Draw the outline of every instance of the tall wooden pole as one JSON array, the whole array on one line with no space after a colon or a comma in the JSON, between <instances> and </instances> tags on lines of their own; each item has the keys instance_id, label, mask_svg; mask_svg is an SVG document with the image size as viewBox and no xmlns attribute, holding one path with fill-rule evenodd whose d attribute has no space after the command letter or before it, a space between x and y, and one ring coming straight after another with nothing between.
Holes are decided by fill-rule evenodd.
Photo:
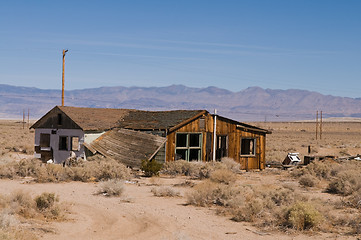
<instances>
[{"instance_id":1,"label":"tall wooden pole","mask_svg":"<svg viewBox=\"0 0 361 240\"><path fill-rule=\"evenodd\" d=\"M320 117L320 141L322 138L322 123L323 119L322 115L322 111L321 110Z\"/></svg>"},{"instance_id":2,"label":"tall wooden pole","mask_svg":"<svg viewBox=\"0 0 361 240\"><path fill-rule=\"evenodd\" d=\"M25 110L23 108L23 130L25 126Z\"/></svg>"},{"instance_id":3,"label":"tall wooden pole","mask_svg":"<svg viewBox=\"0 0 361 240\"><path fill-rule=\"evenodd\" d=\"M316 113L316 139L317 141L318 133L318 110Z\"/></svg>"},{"instance_id":4,"label":"tall wooden pole","mask_svg":"<svg viewBox=\"0 0 361 240\"><path fill-rule=\"evenodd\" d=\"M62 105L60 106L64 106L64 78L65 62L65 55L68 50L64 50L63 48L63 63L62 67L63 65L62 70Z\"/></svg>"}]
</instances>

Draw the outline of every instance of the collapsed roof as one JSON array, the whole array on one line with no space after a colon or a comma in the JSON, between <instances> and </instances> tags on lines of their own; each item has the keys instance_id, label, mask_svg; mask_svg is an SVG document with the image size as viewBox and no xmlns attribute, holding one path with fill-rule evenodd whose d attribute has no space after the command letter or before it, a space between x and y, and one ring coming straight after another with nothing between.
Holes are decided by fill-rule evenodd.
<instances>
[{"instance_id":1,"label":"collapsed roof","mask_svg":"<svg viewBox=\"0 0 361 240\"><path fill-rule=\"evenodd\" d=\"M127 166L134 168L140 168L142 160L151 160L165 143L166 142L166 138L156 135L125 129L113 129L108 131L92 142L88 144L83 144L94 154L99 153L104 156L108 157L123 163Z\"/></svg>"}]
</instances>

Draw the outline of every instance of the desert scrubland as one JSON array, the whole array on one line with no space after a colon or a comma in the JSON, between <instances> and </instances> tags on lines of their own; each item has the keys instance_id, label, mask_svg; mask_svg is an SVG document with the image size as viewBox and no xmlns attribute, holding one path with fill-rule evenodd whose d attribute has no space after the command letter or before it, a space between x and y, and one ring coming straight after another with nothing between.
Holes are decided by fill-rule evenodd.
<instances>
[{"instance_id":1,"label":"desert scrubland","mask_svg":"<svg viewBox=\"0 0 361 240\"><path fill-rule=\"evenodd\" d=\"M361 161L326 161L314 163L307 166L288 169L268 168L262 171L240 171L237 164L231 159L225 159L220 163L189 163L182 161L165 164L158 176L146 177L142 171L131 171L120 164L108 159L95 158L91 161L64 168L58 165L45 165L32 158L34 131L24 128L21 122L1 120L0 125L0 239L359 239L361 235ZM288 152L299 152L302 160L310 145L312 155L332 155L342 157L361 154L361 122L332 122L323 124L322 139L315 139L315 124L308 122L255 123L255 125L271 130L273 134L267 135L266 162L282 162Z\"/></svg>"}]
</instances>

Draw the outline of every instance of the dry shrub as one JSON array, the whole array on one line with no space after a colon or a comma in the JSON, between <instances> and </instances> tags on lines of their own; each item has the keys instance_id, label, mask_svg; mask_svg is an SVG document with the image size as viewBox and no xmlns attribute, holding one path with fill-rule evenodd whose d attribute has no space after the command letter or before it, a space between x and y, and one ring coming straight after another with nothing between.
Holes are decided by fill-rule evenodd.
<instances>
[{"instance_id":1,"label":"dry shrub","mask_svg":"<svg viewBox=\"0 0 361 240\"><path fill-rule=\"evenodd\" d=\"M264 205L262 200L257 198L252 201L249 201L244 204L245 205L235 210L233 214L232 220L239 222L244 221L249 222L253 222L261 213L263 211Z\"/></svg>"},{"instance_id":2,"label":"dry shrub","mask_svg":"<svg viewBox=\"0 0 361 240\"><path fill-rule=\"evenodd\" d=\"M44 217L48 219L58 219L60 218L62 213L62 209L60 207L57 203L59 202L59 198L53 193L52 193L45 192L40 195L36 197L35 198L36 207L37 209L43 216Z\"/></svg>"},{"instance_id":3,"label":"dry shrub","mask_svg":"<svg viewBox=\"0 0 361 240\"><path fill-rule=\"evenodd\" d=\"M209 174L210 170L209 169L208 164L200 162L188 162L184 160L176 160L178 161L166 162L163 166L163 168L162 173L176 176L177 175L181 175L190 176L194 178L207 178Z\"/></svg>"},{"instance_id":4,"label":"dry shrub","mask_svg":"<svg viewBox=\"0 0 361 240\"><path fill-rule=\"evenodd\" d=\"M184 160L176 160L178 161L174 161L166 162L163 166L162 173L170 175L175 175L173 176L180 175L188 175L190 167L191 167L191 163L188 162Z\"/></svg>"},{"instance_id":5,"label":"dry shrub","mask_svg":"<svg viewBox=\"0 0 361 240\"><path fill-rule=\"evenodd\" d=\"M298 196L296 196L296 194L294 190L291 190L287 188L280 188L278 189L274 190L276 191L265 192L264 198L268 198L277 206L286 206L292 204Z\"/></svg>"},{"instance_id":6,"label":"dry shrub","mask_svg":"<svg viewBox=\"0 0 361 240\"><path fill-rule=\"evenodd\" d=\"M58 199L54 193L44 193L38 196L33 199L28 192L19 191L15 191L7 196L0 196L2 212L0 212L0 239L33 240L37 239L34 233L24 227L21 223L26 218L26 222L31 224L31 221L35 219L39 224L39 220L47 219L47 221L51 219L60 219L60 215L63 210L57 203Z\"/></svg>"},{"instance_id":7,"label":"dry shrub","mask_svg":"<svg viewBox=\"0 0 361 240\"><path fill-rule=\"evenodd\" d=\"M16 163L12 162L5 164L1 164L0 167L0 178L5 178L12 179L17 175L16 170L17 168Z\"/></svg>"},{"instance_id":8,"label":"dry shrub","mask_svg":"<svg viewBox=\"0 0 361 240\"><path fill-rule=\"evenodd\" d=\"M225 163L219 162L188 162L184 160L179 160L165 163L161 172L165 174L174 175L172 176L178 175L182 175L189 176L196 179L203 179L210 178L211 174L216 170L223 169L228 169L233 172L238 173L239 169L237 163L230 159L225 158Z\"/></svg>"},{"instance_id":9,"label":"dry shrub","mask_svg":"<svg viewBox=\"0 0 361 240\"><path fill-rule=\"evenodd\" d=\"M345 196L349 195L358 190L361 189L361 171L359 170L349 170L351 171L346 171L342 172L336 176L336 178L329 183L327 190L328 192L333 193L340 194Z\"/></svg>"},{"instance_id":10,"label":"dry shrub","mask_svg":"<svg viewBox=\"0 0 361 240\"><path fill-rule=\"evenodd\" d=\"M151 191L152 192L154 196L161 197L176 197L180 196L180 193L172 188L163 186L163 187L156 188L152 188Z\"/></svg>"},{"instance_id":11,"label":"dry shrub","mask_svg":"<svg viewBox=\"0 0 361 240\"><path fill-rule=\"evenodd\" d=\"M100 184L100 188L98 192L98 194L102 194L109 197L110 196L119 196L123 193L124 189L124 185L122 181L115 179L111 179L113 180L108 180Z\"/></svg>"},{"instance_id":12,"label":"dry shrub","mask_svg":"<svg viewBox=\"0 0 361 240\"><path fill-rule=\"evenodd\" d=\"M220 169L213 171L210 175L210 179L215 182L227 184L230 184L235 182L237 178L236 174L234 174L231 170L225 169Z\"/></svg>"},{"instance_id":13,"label":"dry shrub","mask_svg":"<svg viewBox=\"0 0 361 240\"><path fill-rule=\"evenodd\" d=\"M56 197L55 193L49 193L45 192L35 198L36 205L37 209L41 211L45 211L45 210L53 207L56 201L57 202L60 200Z\"/></svg>"},{"instance_id":14,"label":"dry shrub","mask_svg":"<svg viewBox=\"0 0 361 240\"><path fill-rule=\"evenodd\" d=\"M81 181L85 182L90 181L99 181L111 179L130 179L130 170L120 163L114 160L104 158L100 161L85 161L79 162L77 166L69 167L63 167L58 164L43 164L39 159L23 160L18 163L11 163L3 165L0 165L0 177L5 178L12 178L16 176L23 177L34 177L37 182L59 182L72 180L75 181Z\"/></svg>"},{"instance_id":15,"label":"dry shrub","mask_svg":"<svg viewBox=\"0 0 361 240\"><path fill-rule=\"evenodd\" d=\"M303 175L299 180L299 184L302 186L307 187L314 187L317 183L317 178L309 174L307 174Z\"/></svg>"},{"instance_id":16,"label":"dry shrub","mask_svg":"<svg viewBox=\"0 0 361 240\"><path fill-rule=\"evenodd\" d=\"M22 229L17 229L11 228L7 229L1 229L0 227L0 239L3 240L35 240L39 239L35 236L35 234L28 230Z\"/></svg>"},{"instance_id":17,"label":"dry shrub","mask_svg":"<svg viewBox=\"0 0 361 240\"><path fill-rule=\"evenodd\" d=\"M18 226L20 222L19 221L10 211L10 209L3 209L1 213L0 214L0 229L5 229L7 228L14 227Z\"/></svg>"},{"instance_id":18,"label":"dry shrub","mask_svg":"<svg viewBox=\"0 0 361 240\"><path fill-rule=\"evenodd\" d=\"M234 159L227 157L225 157L221 159L221 163L224 164L227 169L235 173L236 173L236 174L241 172L240 169L240 163L236 162Z\"/></svg>"},{"instance_id":19,"label":"dry shrub","mask_svg":"<svg viewBox=\"0 0 361 240\"><path fill-rule=\"evenodd\" d=\"M208 206L214 204L221 206L228 206L230 201L231 201L240 193L240 189L227 185L217 183L207 180L203 181L205 182L200 183L194 187L192 191L187 194L187 204L198 206Z\"/></svg>"},{"instance_id":20,"label":"dry shrub","mask_svg":"<svg viewBox=\"0 0 361 240\"><path fill-rule=\"evenodd\" d=\"M350 205L351 206L355 208L360 208L361 210L361 189L358 189L358 191L356 191L351 195L348 197L348 201Z\"/></svg>"},{"instance_id":21,"label":"dry shrub","mask_svg":"<svg viewBox=\"0 0 361 240\"><path fill-rule=\"evenodd\" d=\"M313 228L317 226L320 222L322 218L321 214L310 204L306 202L298 202L292 206L288 211L286 216L287 220L287 224L291 227L297 230L304 230Z\"/></svg>"},{"instance_id":22,"label":"dry shrub","mask_svg":"<svg viewBox=\"0 0 361 240\"><path fill-rule=\"evenodd\" d=\"M33 200L30 195L29 192L26 192L19 190L11 193L9 197L8 202L9 208L17 214L22 216L26 218L32 218L36 216L36 212L34 208L35 205Z\"/></svg>"},{"instance_id":23,"label":"dry shrub","mask_svg":"<svg viewBox=\"0 0 361 240\"><path fill-rule=\"evenodd\" d=\"M231 215L232 220L237 221L245 221L253 223L266 228L279 228L284 226L301 230L312 228L318 225L321 218L321 214L306 202L296 203L296 200L301 201L307 201L307 197L302 197L297 191L283 187L279 187L275 189L271 187L263 188L258 188L246 185L242 186L229 185L222 183L209 180L205 180L194 187L187 195L187 203L197 206L204 206L217 205L219 213L227 214Z\"/></svg>"},{"instance_id":24,"label":"dry shrub","mask_svg":"<svg viewBox=\"0 0 361 240\"><path fill-rule=\"evenodd\" d=\"M335 174L335 172L334 170L336 166L333 165L339 165L337 164L330 164L330 162L316 161L314 162L312 162L305 167L298 170L292 172L292 175L296 176L294 177L299 177L307 174L310 175L317 177L321 179L330 179L331 176Z\"/></svg>"}]
</instances>

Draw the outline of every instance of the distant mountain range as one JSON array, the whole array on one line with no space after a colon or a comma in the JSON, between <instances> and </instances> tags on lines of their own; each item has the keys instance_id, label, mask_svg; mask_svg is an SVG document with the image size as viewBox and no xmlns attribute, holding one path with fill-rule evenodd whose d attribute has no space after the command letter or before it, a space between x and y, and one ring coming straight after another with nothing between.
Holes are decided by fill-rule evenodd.
<instances>
[{"instance_id":1,"label":"distant mountain range","mask_svg":"<svg viewBox=\"0 0 361 240\"><path fill-rule=\"evenodd\" d=\"M315 119L316 111L323 111L323 117L361 117L361 98L353 98L325 95L315 92L295 89L281 90L263 89L259 87L251 87L238 92L234 92L216 87L198 88L192 88L181 85L173 85L166 87L106 87L65 91L65 106L112 108L126 108L148 110L200 109L205 109L212 113L216 108L218 114L240 121L282 121ZM31 118L35 119L40 117L56 105L61 105L61 90L47 90L35 88L13 86L0 84L0 118L22 118L23 110L27 113L29 108Z\"/></svg>"}]
</instances>

